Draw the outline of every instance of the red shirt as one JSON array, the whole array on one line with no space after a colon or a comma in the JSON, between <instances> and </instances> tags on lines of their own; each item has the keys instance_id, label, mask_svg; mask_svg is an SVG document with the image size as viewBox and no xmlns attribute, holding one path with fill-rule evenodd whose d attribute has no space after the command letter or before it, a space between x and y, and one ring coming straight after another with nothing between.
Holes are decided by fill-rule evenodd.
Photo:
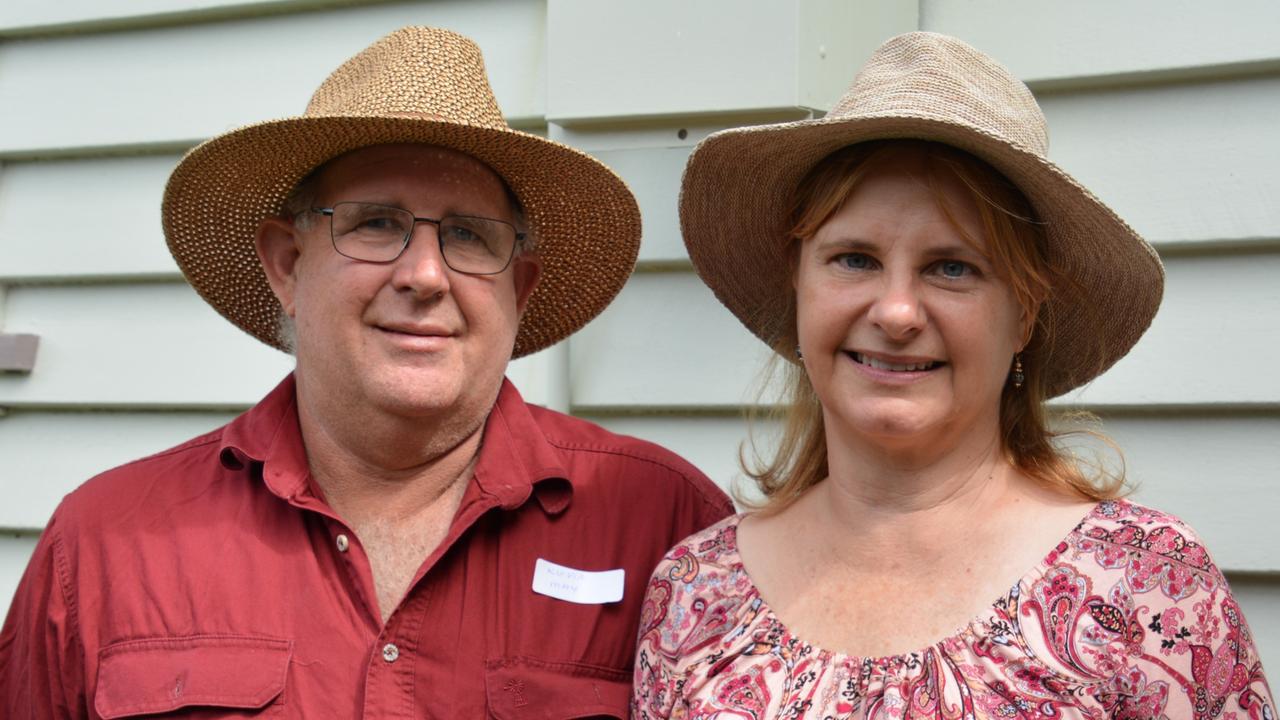
<instances>
[{"instance_id":1,"label":"red shirt","mask_svg":"<svg viewBox=\"0 0 1280 720\"><path fill-rule=\"evenodd\" d=\"M641 606L648 575L668 547L732 512L730 502L704 475L669 451L524 402L506 382L488 419L475 472L444 542L422 565L404 601L384 626L380 621L369 562L352 530L321 500L311 481L297 420L292 376L252 409L221 429L92 479L63 500L42 536L0 633L0 717L120 717L196 708L220 717L262 707L269 717L368 718L576 717L599 714L625 718ZM621 601L579 605L532 591L537 560L585 571L626 570Z\"/></svg>"}]
</instances>

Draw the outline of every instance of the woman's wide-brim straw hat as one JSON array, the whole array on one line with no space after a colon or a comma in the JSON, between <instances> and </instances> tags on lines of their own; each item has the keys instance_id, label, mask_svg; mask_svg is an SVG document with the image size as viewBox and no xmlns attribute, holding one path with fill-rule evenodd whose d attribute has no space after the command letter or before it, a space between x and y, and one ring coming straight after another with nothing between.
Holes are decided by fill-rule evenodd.
<instances>
[{"instance_id":1,"label":"woman's wide-brim straw hat","mask_svg":"<svg viewBox=\"0 0 1280 720\"><path fill-rule=\"evenodd\" d=\"M520 201L537 241L543 272L520 323L512 357L529 354L567 337L602 311L623 287L635 264L641 233L639 209L626 184L598 160L567 146L508 128L491 90L479 48L469 39L441 28L407 27L389 34L341 65L319 87L302 116L250 125L213 138L189 151L170 177L162 205L163 228L171 251L186 278L204 299L231 322L267 344L282 349L280 307L267 282L254 247L255 232L263 219L281 213L284 199L297 182L322 163L356 148L389 143L423 143L454 149L480 160L502 177Z\"/></svg>"},{"instance_id":2,"label":"woman's wide-brim straw hat","mask_svg":"<svg viewBox=\"0 0 1280 720\"><path fill-rule=\"evenodd\" d=\"M1040 343L1047 396L1060 395L1091 380L1128 352L1151 323L1162 297L1164 272L1156 251L1110 209L1047 158L1048 140L1045 118L1027 87L996 61L955 38L930 32L913 32L891 38L874 52L837 104L821 119L726 130L710 135L694 149L685 171L680 198L680 227L697 273L745 326L773 348L794 326L792 304L783 300L792 290L787 257L788 204L800 180L824 157L845 146L874 140L916 139L946 143L984 160L1014 183L1030 201L1047 235L1047 259L1080 287L1093 308L1052 295L1041 312L1052 312L1056 320L1052 341Z\"/></svg>"}]
</instances>

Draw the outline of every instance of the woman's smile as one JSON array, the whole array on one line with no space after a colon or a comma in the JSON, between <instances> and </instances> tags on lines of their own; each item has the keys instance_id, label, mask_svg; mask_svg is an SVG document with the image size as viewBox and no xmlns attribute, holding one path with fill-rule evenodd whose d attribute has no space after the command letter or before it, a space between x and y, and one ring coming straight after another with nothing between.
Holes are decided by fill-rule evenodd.
<instances>
[{"instance_id":1,"label":"woman's smile","mask_svg":"<svg viewBox=\"0 0 1280 720\"><path fill-rule=\"evenodd\" d=\"M982 225L958 180L931 188L920 180L921 168L906 166L871 168L845 202L800 248L795 279L798 336L806 370L827 418L857 435L883 438L888 427L895 446L908 439L913 446L940 448L956 440L961 429L981 427L993 435L998 421L998 404L1013 357L1024 333L1020 309L1007 283L998 277L980 249L966 239L982 237Z\"/></svg>"}]
</instances>

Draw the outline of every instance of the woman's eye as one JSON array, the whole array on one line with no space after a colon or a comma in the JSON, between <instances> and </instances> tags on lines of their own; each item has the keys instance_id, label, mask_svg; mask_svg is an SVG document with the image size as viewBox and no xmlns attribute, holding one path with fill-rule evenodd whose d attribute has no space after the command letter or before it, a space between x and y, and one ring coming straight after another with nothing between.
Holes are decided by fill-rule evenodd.
<instances>
[{"instance_id":1,"label":"woman's eye","mask_svg":"<svg viewBox=\"0 0 1280 720\"><path fill-rule=\"evenodd\" d=\"M960 261L948 260L939 262L936 266L938 273L948 278L962 278L973 273L973 268L968 264Z\"/></svg>"},{"instance_id":2,"label":"woman's eye","mask_svg":"<svg viewBox=\"0 0 1280 720\"><path fill-rule=\"evenodd\" d=\"M874 260L867 255L860 253L847 253L837 256L836 262L844 268L852 270L865 270L874 267Z\"/></svg>"}]
</instances>

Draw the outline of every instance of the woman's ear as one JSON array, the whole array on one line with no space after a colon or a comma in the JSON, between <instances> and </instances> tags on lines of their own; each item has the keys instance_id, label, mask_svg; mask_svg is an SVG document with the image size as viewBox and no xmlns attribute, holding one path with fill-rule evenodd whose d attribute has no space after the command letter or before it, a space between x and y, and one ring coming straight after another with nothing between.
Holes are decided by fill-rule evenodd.
<instances>
[{"instance_id":1,"label":"woman's ear","mask_svg":"<svg viewBox=\"0 0 1280 720\"><path fill-rule=\"evenodd\" d=\"M1038 316L1042 304L1038 302L1030 312L1025 308L1021 310L1019 318L1020 336L1021 340L1018 347L1018 352L1023 352L1030 342L1035 329Z\"/></svg>"},{"instance_id":2,"label":"woman's ear","mask_svg":"<svg viewBox=\"0 0 1280 720\"><path fill-rule=\"evenodd\" d=\"M269 217L261 222L255 236L255 247L270 286L287 315L293 318L297 267L300 251L298 232L294 222L280 217Z\"/></svg>"}]
</instances>

